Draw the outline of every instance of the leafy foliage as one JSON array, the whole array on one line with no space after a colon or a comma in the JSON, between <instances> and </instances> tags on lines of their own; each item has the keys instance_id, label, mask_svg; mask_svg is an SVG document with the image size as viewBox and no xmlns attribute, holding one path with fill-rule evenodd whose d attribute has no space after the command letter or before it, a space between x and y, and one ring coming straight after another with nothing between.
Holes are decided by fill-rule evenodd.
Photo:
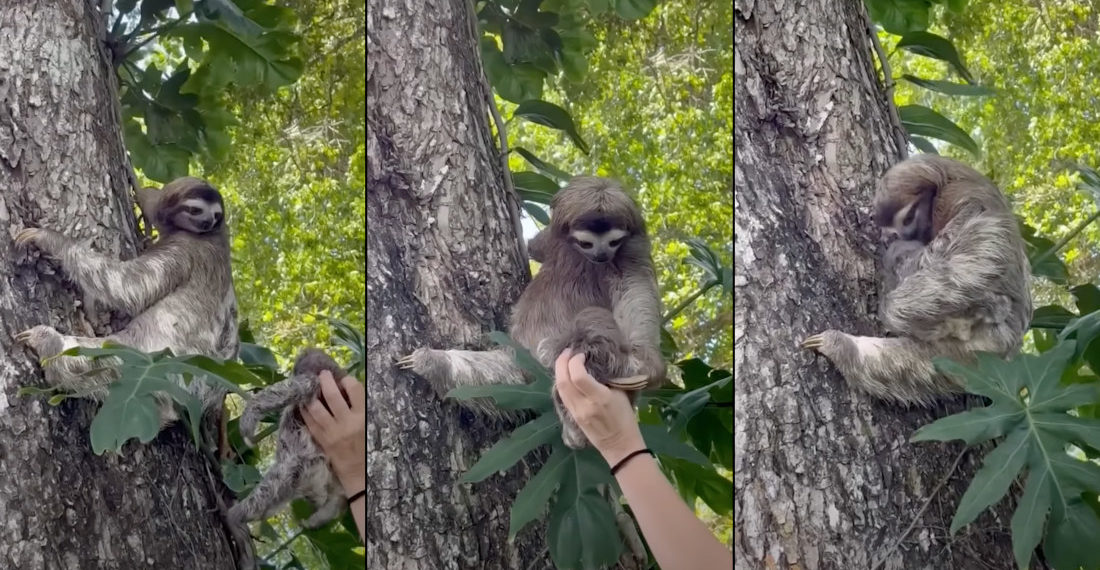
<instances>
[{"instance_id":1,"label":"leafy foliage","mask_svg":"<svg viewBox=\"0 0 1100 570\"><path fill-rule=\"evenodd\" d=\"M531 409L538 415L490 448L461 478L462 482L480 482L499 472L505 471L533 450L548 444L552 450L548 460L517 496L511 511L510 536L514 536L528 524L541 516L549 504L548 541L551 556L558 568L591 568L617 561L623 547L603 488L618 489L604 461L591 447L578 451L565 447L561 440L561 426L551 402L552 375L522 347L500 332L493 332L490 339L512 348L517 362L533 380L522 386L500 385L456 388L446 395L455 399L490 398L503 409ZM728 370L714 370L700 360L690 359L676 364L683 373L684 387L674 386L639 397L640 427L646 445L660 457L663 467L687 502L694 503L697 496L719 514L729 514L732 504L732 482L717 472L715 464L732 471L733 458L732 437L732 376Z\"/></svg>"},{"instance_id":2,"label":"leafy foliage","mask_svg":"<svg viewBox=\"0 0 1100 570\"><path fill-rule=\"evenodd\" d=\"M912 441L963 439L970 446L999 437L1005 438L990 452L962 498L950 528L953 533L974 520L985 509L997 503L1008 491L1020 471L1026 467L1028 474L1027 485L1012 520L1013 545L1018 568L1027 568L1049 513L1044 553L1057 569L1100 566L1100 554L1087 546L1089 533L1100 524L1093 507L1100 488L1100 468L1092 462L1079 460L1066 453L1067 445L1100 449L1100 420L1066 413L1083 403L1100 401L1100 382L1062 384L1062 379L1075 359L1076 341L1067 340L1041 355L1022 355L1010 363L991 355L979 354L977 366L971 369L950 361L937 362L937 369L961 379L969 392L987 397L991 405L943 418L916 431Z\"/></svg>"},{"instance_id":3,"label":"leafy foliage","mask_svg":"<svg viewBox=\"0 0 1100 570\"><path fill-rule=\"evenodd\" d=\"M144 1L140 2L117 2L109 41L118 71L125 138L133 163L150 179L165 182L188 173L190 160L197 157L224 158L231 144L226 129L236 121L227 109L226 90L247 89L256 94L265 94L292 83L302 74L303 62L296 52L299 36L293 32L297 21L293 11L256 0L195 0L191 2Z\"/></svg>"}]
</instances>

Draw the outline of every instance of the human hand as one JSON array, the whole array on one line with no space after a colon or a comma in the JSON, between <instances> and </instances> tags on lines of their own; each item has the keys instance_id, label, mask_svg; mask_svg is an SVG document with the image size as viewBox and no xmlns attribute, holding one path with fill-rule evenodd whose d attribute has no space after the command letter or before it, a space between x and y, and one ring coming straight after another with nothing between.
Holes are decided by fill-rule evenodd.
<instances>
[{"instance_id":1,"label":"human hand","mask_svg":"<svg viewBox=\"0 0 1100 570\"><path fill-rule=\"evenodd\" d=\"M314 439L322 449L347 494L357 493L365 487L365 390L363 385L351 376L344 376L338 385L332 374L326 370L319 374L320 391L324 401L315 399L300 409L303 420Z\"/></svg>"},{"instance_id":2,"label":"human hand","mask_svg":"<svg viewBox=\"0 0 1100 570\"><path fill-rule=\"evenodd\" d=\"M624 392L600 384L589 374L584 365L585 355L581 353L574 355L568 347L555 361L555 385L562 402L591 443L603 456L609 465L614 465L627 455L645 447L637 422L636 414L630 401Z\"/></svg>"}]
</instances>

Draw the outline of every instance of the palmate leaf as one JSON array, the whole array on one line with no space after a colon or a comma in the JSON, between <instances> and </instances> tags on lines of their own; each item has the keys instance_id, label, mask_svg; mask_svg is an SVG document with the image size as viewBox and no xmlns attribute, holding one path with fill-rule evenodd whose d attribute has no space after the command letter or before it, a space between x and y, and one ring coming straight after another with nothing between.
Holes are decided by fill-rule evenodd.
<instances>
[{"instance_id":1,"label":"palmate leaf","mask_svg":"<svg viewBox=\"0 0 1100 570\"><path fill-rule=\"evenodd\" d=\"M555 104L536 99L522 101L513 112L513 117L520 117L532 122L552 128L565 131L582 153L588 154L588 146L581 137L571 115L566 110Z\"/></svg>"},{"instance_id":2,"label":"palmate leaf","mask_svg":"<svg viewBox=\"0 0 1100 570\"><path fill-rule=\"evenodd\" d=\"M600 484L615 484L606 464L593 449L587 448L569 453L572 459L566 462L558 493L551 509L547 532L547 541L552 559L558 569L584 569L605 567L617 560L624 547L608 500L597 491Z\"/></svg>"},{"instance_id":3,"label":"palmate leaf","mask_svg":"<svg viewBox=\"0 0 1100 570\"><path fill-rule=\"evenodd\" d=\"M550 391L531 384L511 385L499 385L473 386L460 386L449 391L445 397L461 400L467 400L477 398L488 398L493 400L498 407L511 410L531 409L538 411L548 411L553 407Z\"/></svg>"},{"instance_id":4,"label":"palmate leaf","mask_svg":"<svg viewBox=\"0 0 1100 570\"><path fill-rule=\"evenodd\" d=\"M555 491L559 486L567 468L571 467L574 460L573 453L562 445L556 446L553 452L539 471L534 475L517 495L511 507L509 537L512 538L529 523L538 518Z\"/></svg>"},{"instance_id":5,"label":"palmate leaf","mask_svg":"<svg viewBox=\"0 0 1100 570\"><path fill-rule=\"evenodd\" d=\"M541 365L528 350L510 338L506 333L499 331L493 331L488 335L490 340L496 344L512 348L516 363L522 369L533 379L531 386L548 391L553 383L553 375L547 368Z\"/></svg>"},{"instance_id":6,"label":"palmate leaf","mask_svg":"<svg viewBox=\"0 0 1100 570\"><path fill-rule=\"evenodd\" d=\"M141 443L147 443L157 436L161 428L161 416L155 394L166 393L185 406L191 416L193 436L198 440L198 423L195 418L201 417L201 402L170 380L143 374L141 369L122 366L119 380L112 383L104 402L91 423L90 434L91 445L94 453L99 456L108 450L118 452L129 439L137 438Z\"/></svg>"},{"instance_id":7,"label":"palmate leaf","mask_svg":"<svg viewBox=\"0 0 1100 570\"><path fill-rule=\"evenodd\" d=\"M967 390L991 398L991 405L944 418L919 429L912 441L962 439L971 445L1007 433L1002 442L986 456L961 500L951 526L952 533L970 523L984 510L1000 501L1025 466L1028 474L1027 484L1012 519L1013 547L1018 567L1026 568L1034 548L1039 542L1049 515L1044 551L1049 560L1061 555L1067 566L1056 563L1056 567L1095 567L1100 560L1096 553L1069 543L1083 539L1076 529L1100 526L1097 513L1089 509L1079 510L1083 494L1100 492L1100 465L1070 456L1066 450L1071 444L1081 448L1094 448L1100 444L1100 420L1067 413L1091 402L1100 401L1100 387L1096 382L1066 384L1062 379L1077 366L1077 342L1065 339L1040 355L1021 355L1010 363L982 354L974 368L943 362L936 362L942 371L964 380ZM1071 553L1053 554L1055 546ZM1073 518L1073 529L1065 524Z\"/></svg>"},{"instance_id":8,"label":"palmate leaf","mask_svg":"<svg viewBox=\"0 0 1100 570\"><path fill-rule=\"evenodd\" d=\"M897 48L906 50L916 54L944 61L953 66L960 76L969 83L973 83L973 78L967 69L954 45L945 38L922 30L907 33L898 41Z\"/></svg>"},{"instance_id":9,"label":"palmate leaf","mask_svg":"<svg viewBox=\"0 0 1100 570\"><path fill-rule=\"evenodd\" d=\"M1064 307L1057 305L1047 305L1035 309L1033 313L1030 328L1036 328L1051 329L1060 331L1078 316Z\"/></svg>"},{"instance_id":10,"label":"palmate leaf","mask_svg":"<svg viewBox=\"0 0 1100 570\"><path fill-rule=\"evenodd\" d=\"M1095 568L1100 566L1100 550L1096 546L1097 537L1100 536L1100 520L1093 509L1082 500L1078 499L1069 504L1064 515L1059 517L1052 516L1049 530L1043 545L1043 551L1049 562L1057 569Z\"/></svg>"},{"instance_id":11,"label":"palmate leaf","mask_svg":"<svg viewBox=\"0 0 1100 570\"><path fill-rule=\"evenodd\" d=\"M515 429L510 436L496 443L480 457L478 461L460 478L460 482L467 483L480 482L496 472L507 470L532 450L542 445L550 443L560 436L561 425L555 413L545 413L537 418Z\"/></svg>"}]
</instances>

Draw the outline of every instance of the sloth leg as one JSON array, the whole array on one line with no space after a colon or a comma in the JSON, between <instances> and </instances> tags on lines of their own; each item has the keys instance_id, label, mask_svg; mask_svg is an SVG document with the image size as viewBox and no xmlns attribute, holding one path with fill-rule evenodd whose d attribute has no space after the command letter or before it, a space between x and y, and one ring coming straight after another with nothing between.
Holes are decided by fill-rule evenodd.
<instances>
[{"instance_id":1,"label":"sloth leg","mask_svg":"<svg viewBox=\"0 0 1100 570\"><path fill-rule=\"evenodd\" d=\"M274 515L282 505L289 501L293 492L297 477L296 473L300 467L286 461L280 461L276 457L276 461L249 495L229 509L228 516L230 522L237 524L269 517Z\"/></svg>"},{"instance_id":2,"label":"sloth leg","mask_svg":"<svg viewBox=\"0 0 1100 570\"><path fill-rule=\"evenodd\" d=\"M944 352L929 344L907 337L883 338L848 335L832 329L805 339L802 344L803 348L817 351L831 361L851 386L879 398L905 404L925 406L934 403L938 396L961 392L961 388L955 382L936 372L931 360L938 356L960 359L966 356L956 351Z\"/></svg>"},{"instance_id":3,"label":"sloth leg","mask_svg":"<svg viewBox=\"0 0 1100 570\"><path fill-rule=\"evenodd\" d=\"M47 382L51 385L97 399L101 399L106 396L106 386L115 379L112 363L117 367L118 361L113 358L101 359L98 363L89 358L81 356L58 356L61 352L76 347L100 348L105 339L100 338L63 335L52 327L40 325L14 335L17 342L25 344L35 352L42 361Z\"/></svg>"},{"instance_id":4,"label":"sloth leg","mask_svg":"<svg viewBox=\"0 0 1100 570\"><path fill-rule=\"evenodd\" d=\"M307 499L317 507L315 511L303 524L306 528L313 529L317 528L336 518L343 510L345 504L345 499L339 490L332 492L327 488L324 493L320 493Z\"/></svg>"},{"instance_id":5,"label":"sloth leg","mask_svg":"<svg viewBox=\"0 0 1100 570\"><path fill-rule=\"evenodd\" d=\"M487 351L443 350L421 348L408 355L397 360L396 364L403 369L409 370L426 379L440 397L445 396L451 389L462 386L473 386L503 384L523 384L527 382L524 372L514 361L511 351L500 349ZM501 413L498 408L483 399L457 401L462 405L488 414Z\"/></svg>"}]
</instances>

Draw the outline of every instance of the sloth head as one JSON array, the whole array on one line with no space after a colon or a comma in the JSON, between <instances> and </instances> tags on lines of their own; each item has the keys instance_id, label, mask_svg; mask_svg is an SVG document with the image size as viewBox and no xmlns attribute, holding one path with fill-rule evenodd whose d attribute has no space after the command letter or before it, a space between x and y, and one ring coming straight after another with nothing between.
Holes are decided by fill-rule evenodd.
<instances>
[{"instance_id":1,"label":"sloth head","mask_svg":"<svg viewBox=\"0 0 1100 570\"><path fill-rule=\"evenodd\" d=\"M200 179L191 177L183 177L169 183L159 190L148 188L142 189L138 194L138 202L144 212L153 219L156 226L161 233L168 234L182 231L198 235L214 233L224 229L224 204L219 192L208 183Z\"/></svg>"},{"instance_id":2,"label":"sloth head","mask_svg":"<svg viewBox=\"0 0 1100 570\"><path fill-rule=\"evenodd\" d=\"M645 234L644 222L635 203L615 181L594 177L575 177L567 186L556 193L551 203L552 216L551 223L552 231L568 242L571 247L592 263L605 263L613 260L624 242L632 236Z\"/></svg>"},{"instance_id":3,"label":"sloth head","mask_svg":"<svg viewBox=\"0 0 1100 570\"><path fill-rule=\"evenodd\" d=\"M886 200L876 204L876 219L881 231L883 239L887 244L897 240L916 241L925 244L929 243L933 237L932 233L933 225L932 220L934 192L915 195L904 195L896 196L894 200Z\"/></svg>"}]
</instances>

